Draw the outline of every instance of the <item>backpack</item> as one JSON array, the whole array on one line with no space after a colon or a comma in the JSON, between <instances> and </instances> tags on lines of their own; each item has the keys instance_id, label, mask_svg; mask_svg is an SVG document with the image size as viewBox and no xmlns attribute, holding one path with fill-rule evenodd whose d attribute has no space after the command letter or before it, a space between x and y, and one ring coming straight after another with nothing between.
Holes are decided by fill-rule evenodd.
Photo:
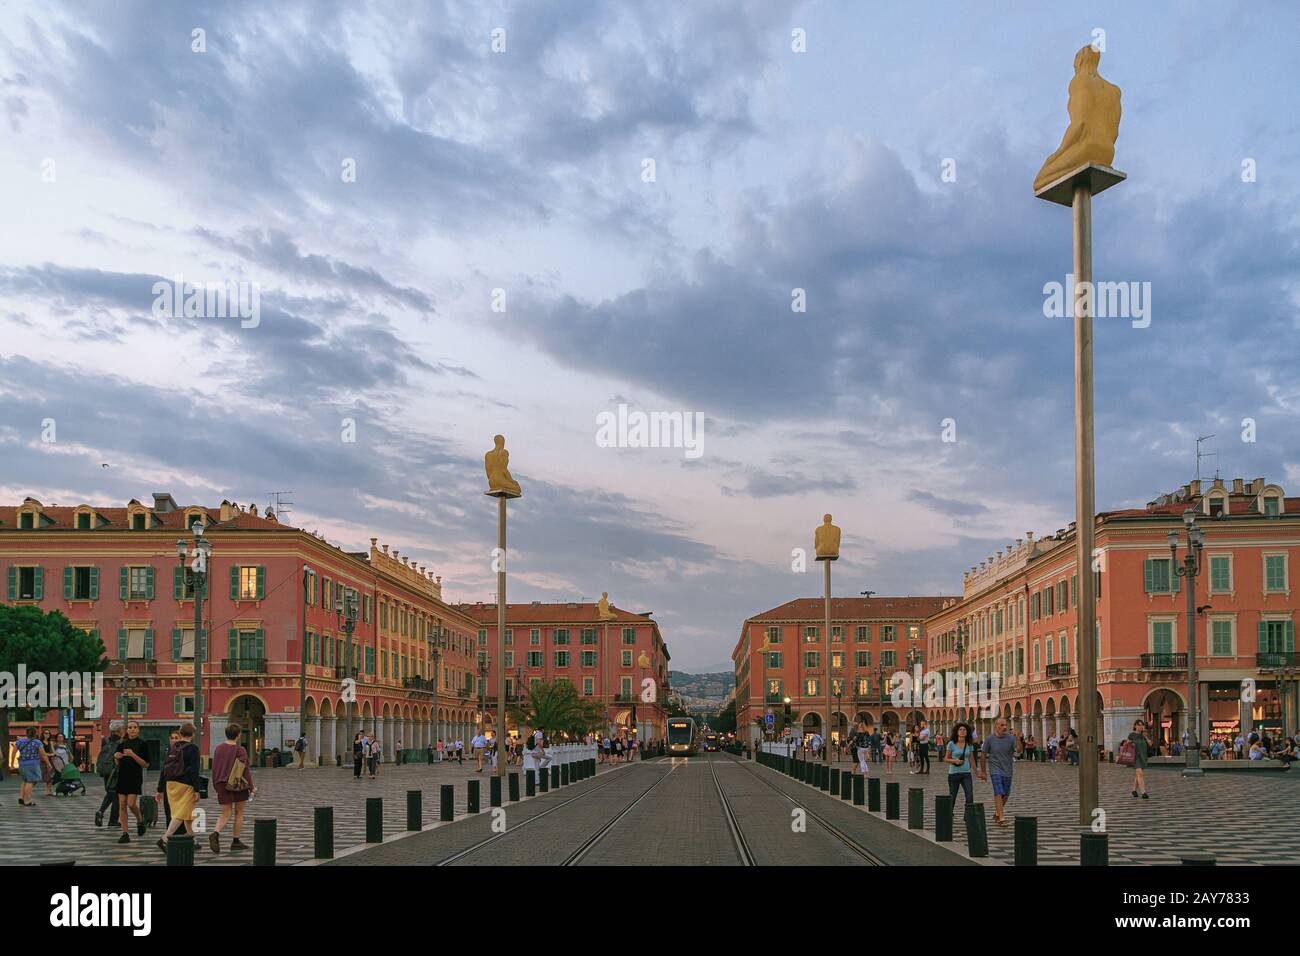
<instances>
[{"instance_id":1,"label":"backpack","mask_svg":"<svg viewBox=\"0 0 1300 956\"><path fill-rule=\"evenodd\" d=\"M162 777L164 781L178 780L184 771L183 744L179 742L171 746L165 758L162 770Z\"/></svg>"},{"instance_id":2,"label":"backpack","mask_svg":"<svg viewBox=\"0 0 1300 956\"><path fill-rule=\"evenodd\" d=\"M1134 766L1136 761L1136 746L1132 740L1126 739L1121 744L1119 752L1116 758L1116 763L1125 766Z\"/></svg>"},{"instance_id":3,"label":"backpack","mask_svg":"<svg viewBox=\"0 0 1300 956\"><path fill-rule=\"evenodd\" d=\"M295 751L300 752L305 752L306 748L306 739L304 735L297 740L295 747Z\"/></svg>"},{"instance_id":4,"label":"backpack","mask_svg":"<svg viewBox=\"0 0 1300 956\"><path fill-rule=\"evenodd\" d=\"M105 737L101 742L101 748L97 757L95 767L96 774L102 777L106 777L112 774L115 768L112 757L117 745L111 738Z\"/></svg>"}]
</instances>

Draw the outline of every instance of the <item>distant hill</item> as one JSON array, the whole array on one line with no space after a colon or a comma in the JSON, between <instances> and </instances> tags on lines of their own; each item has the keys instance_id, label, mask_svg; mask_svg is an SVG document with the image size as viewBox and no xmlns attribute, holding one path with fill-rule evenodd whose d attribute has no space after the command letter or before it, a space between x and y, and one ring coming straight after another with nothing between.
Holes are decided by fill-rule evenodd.
<instances>
[{"instance_id":1,"label":"distant hill","mask_svg":"<svg viewBox=\"0 0 1300 956\"><path fill-rule=\"evenodd\" d=\"M694 674L678 671L670 671L669 678L672 689L681 695L690 711L711 712L719 710L728 695L734 687L735 677L733 672L725 672Z\"/></svg>"}]
</instances>

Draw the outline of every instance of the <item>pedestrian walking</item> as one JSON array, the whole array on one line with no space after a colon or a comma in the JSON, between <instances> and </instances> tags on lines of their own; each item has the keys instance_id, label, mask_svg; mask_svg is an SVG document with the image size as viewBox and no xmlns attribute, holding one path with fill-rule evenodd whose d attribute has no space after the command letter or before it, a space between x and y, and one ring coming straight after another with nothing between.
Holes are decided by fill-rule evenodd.
<instances>
[{"instance_id":1,"label":"pedestrian walking","mask_svg":"<svg viewBox=\"0 0 1300 956\"><path fill-rule=\"evenodd\" d=\"M1055 762L1056 758L1058 743L1058 736L1054 733L1047 739L1047 750L1049 762Z\"/></svg>"},{"instance_id":2,"label":"pedestrian walking","mask_svg":"<svg viewBox=\"0 0 1300 956\"><path fill-rule=\"evenodd\" d=\"M1124 765L1131 765L1134 769L1134 781L1132 792L1133 798L1149 799L1146 788L1144 772L1147 766L1150 752L1150 741L1147 735L1147 726L1141 718L1134 722L1133 729L1121 747L1119 762Z\"/></svg>"},{"instance_id":3,"label":"pedestrian walking","mask_svg":"<svg viewBox=\"0 0 1300 956\"><path fill-rule=\"evenodd\" d=\"M123 844L130 843L128 824L128 811L137 819L137 836L142 837L146 828L138 802L143 788L143 771L149 764L147 746L140 736L140 725L133 720L127 723L125 737L119 741L113 758L117 765L117 780L116 785L121 833L118 843Z\"/></svg>"},{"instance_id":4,"label":"pedestrian walking","mask_svg":"<svg viewBox=\"0 0 1300 956\"><path fill-rule=\"evenodd\" d=\"M1023 744L1014 733L1009 733L1007 721L1001 717L995 721L994 733L985 739L980 754L981 769L979 775L982 780L990 774L994 796L994 822L1001 827L1006 827L1005 806L1011 793L1014 759L1023 750Z\"/></svg>"},{"instance_id":5,"label":"pedestrian walking","mask_svg":"<svg viewBox=\"0 0 1300 956\"><path fill-rule=\"evenodd\" d=\"M1037 747L1037 740L1032 732L1024 740L1024 758L1032 762L1035 758Z\"/></svg>"},{"instance_id":6,"label":"pedestrian walking","mask_svg":"<svg viewBox=\"0 0 1300 956\"><path fill-rule=\"evenodd\" d=\"M947 744L944 760L948 765L948 783L950 800L955 800L958 789L963 790L966 805L973 803L973 791L971 757L975 748L971 738L971 727L966 722L959 722L953 729L953 737Z\"/></svg>"},{"instance_id":7,"label":"pedestrian walking","mask_svg":"<svg viewBox=\"0 0 1300 956\"><path fill-rule=\"evenodd\" d=\"M440 737L437 741L436 749L437 753L437 761L442 762L444 758L444 742Z\"/></svg>"},{"instance_id":8,"label":"pedestrian walking","mask_svg":"<svg viewBox=\"0 0 1300 956\"><path fill-rule=\"evenodd\" d=\"M239 723L228 723L225 729L226 740L214 750L212 764L212 771L218 802L221 808L218 820L209 837L209 845L214 854L220 852L220 832L233 817L233 836L230 847L232 851L246 848L240 839L246 804L256 792L251 775L251 768L248 752L238 741L241 730Z\"/></svg>"},{"instance_id":9,"label":"pedestrian walking","mask_svg":"<svg viewBox=\"0 0 1300 956\"><path fill-rule=\"evenodd\" d=\"M157 846L165 852L170 838L182 825L189 834L194 834L193 821L201 783L199 749L193 742L195 727L193 723L185 722L179 729L179 739L172 743L164 760L160 779L166 782L166 801L170 808L171 816L164 833L157 842Z\"/></svg>"},{"instance_id":10,"label":"pedestrian walking","mask_svg":"<svg viewBox=\"0 0 1300 956\"><path fill-rule=\"evenodd\" d=\"M1073 728L1070 728L1066 742L1066 750L1069 763L1073 766L1077 766L1079 759L1079 740L1077 734Z\"/></svg>"},{"instance_id":11,"label":"pedestrian walking","mask_svg":"<svg viewBox=\"0 0 1300 956\"><path fill-rule=\"evenodd\" d=\"M858 773L865 776L869 773L870 741L870 735L867 731L864 724L859 722L855 724L854 735L850 738L852 755L856 757Z\"/></svg>"},{"instance_id":12,"label":"pedestrian walking","mask_svg":"<svg viewBox=\"0 0 1300 956\"><path fill-rule=\"evenodd\" d=\"M305 759L308 747L308 740L304 731L299 736L295 743L294 748L297 760L297 769L305 769Z\"/></svg>"},{"instance_id":13,"label":"pedestrian walking","mask_svg":"<svg viewBox=\"0 0 1300 956\"><path fill-rule=\"evenodd\" d=\"M362 774L362 766L365 755L365 747L362 734L359 730L354 736L353 747L353 761L354 779L360 781Z\"/></svg>"},{"instance_id":14,"label":"pedestrian walking","mask_svg":"<svg viewBox=\"0 0 1300 956\"><path fill-rule=\"evenodd\" d=\"M370 780L375 780L377 775L382 758L382 742L377 736L368 741L367 757L369 776ZM400 744L398 753L400 753Z\"/></svg>"},{"instance_id":15,"label":"pedestrian walking","mask_svg":"<svg viewBox=\"0 0 1300 956\"><path fill-rule=\"evenodd\" d=\"M164 760L164 772L160 772L155 794L155 799L158 805L162 807L165 824L169 826L171 819L170 806L167 798L166 787L166 765ZM167 755L183 739L178 731L174 731L169 734L169 741Z\"/></svg>"},{"instance_id":16,"label":"pedestrian walking","mask_svg":"<svg viewBox=\"0 0 1300 956\"><path fill-rule=\"evenodd\" d=\"M926 720L922 719L918 725L917 738L917 772L921 774L930 774L930 767L929 753L931 732Z\"/></svg>"},{"instance_id":17,"label":"pedestrian walking","mask_svg":"<svg viewBox=\"0 0 1300 956\"><path fill-rule=\"evenodd\" d=\"M883 753L885 766L887 774L892 773L892 768L897 755L897 749L892 734L886 733L884 739Z\"/></svg>"},{"instance_id":18,"label":"pedestrian walking","mask_svg":"<svg viewBox=\"0 0 1300 956\"><path fill-rule=\"evenodd\" d=\"M116 765L113 757L124 726L121 720L114 720L109 724L110 735L102 740L94 771L104 781L105 795L95 815L95 826L103 827L103 817L106 809L110 811L109 826L114 829L118 823L118 809L116 789Z\"/></svg>"},{"instance_id":19,"label":"pedestrian walking","mask_svg":"<svg viewBox=\"0 0 1300 956\"><path fill-rule=\"evenodd\" d=\"M28 807L36 805L31 798L34 785L42 780L44 774L49 773L50 759L41 740L37 738L36 726L28 726L25 737L18 740L17 744L19 776L21 780L19 805Z\"/></svg>"},{"instance_id":20,"label":"pedestrian walking","mask_svg":"<svg viewBox=\"0 0 1300 956\"><path fill-rule=\"evenodd\" d=\"M481 730L471 739L471 746L472 754L475 758L477 763L476 772L482 772L483 768L483 761L487 745L487 737Z\"/></svg>"}]
</instances>

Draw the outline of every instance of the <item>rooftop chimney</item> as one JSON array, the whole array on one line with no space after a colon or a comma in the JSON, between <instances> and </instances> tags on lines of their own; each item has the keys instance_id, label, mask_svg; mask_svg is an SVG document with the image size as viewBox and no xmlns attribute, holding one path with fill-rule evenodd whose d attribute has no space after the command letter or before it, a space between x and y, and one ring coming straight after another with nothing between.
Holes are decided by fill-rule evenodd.
<instances>
[{"instance_id":1,"label":"rooftop chimney","mask_svg":"<svg viewBox=\"0 0 1300 956\"><path fill-rule=\"evenodd\" d=\"M1236 495L1244 494L1244 480L1238 477L1232 479L1232 493Z\"/></svg>"},{"instance_id":2,"label":"rooftop chimney","mask_svg":"<svg viewBox=\"0 0 1300 956\"><path fill-rule=\"evenodd\" d=\"M172 496L168 493L153 493L154 502L155 502L153 510L159 513L166 513L175 511L178 507Z\"/></svg>"}]
</instances>

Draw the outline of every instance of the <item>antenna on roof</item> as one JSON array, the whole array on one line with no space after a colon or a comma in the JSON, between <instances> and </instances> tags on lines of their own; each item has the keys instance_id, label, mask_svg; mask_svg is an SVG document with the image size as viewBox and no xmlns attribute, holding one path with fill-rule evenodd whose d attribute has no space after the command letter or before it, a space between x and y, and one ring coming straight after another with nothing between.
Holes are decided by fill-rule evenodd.
<instances>
[{"instance_id":1,"label":"antenna on roof","mask_svg":"<svg viewBox=\"0 0 1300 956\"><path fill-rule=\"evenodd\" d=\"M290 513L290 509L294 503L287 498L294 493L291 491L272 491L267 494L273 499L275 514L281 523L286 523L286 516Z\"/></svg>"},{"instance_id":2,"label":"antenna on roof","mask_svg":"<svg viewBox=\"0 0 1300 956\"><path fill-rule=\"evenodd\" d=\"M1199 482L1201 479L1200 462L1202 458L1214 457L1216 461L1216 468L1215 477L1217 480L1220 476L1218 459L1219 455L1217 448L1212 452L1201 453L1201 443L1216 437L1214 434L1196 438L1196 477Z\"/></svg>"}]
</instances>

